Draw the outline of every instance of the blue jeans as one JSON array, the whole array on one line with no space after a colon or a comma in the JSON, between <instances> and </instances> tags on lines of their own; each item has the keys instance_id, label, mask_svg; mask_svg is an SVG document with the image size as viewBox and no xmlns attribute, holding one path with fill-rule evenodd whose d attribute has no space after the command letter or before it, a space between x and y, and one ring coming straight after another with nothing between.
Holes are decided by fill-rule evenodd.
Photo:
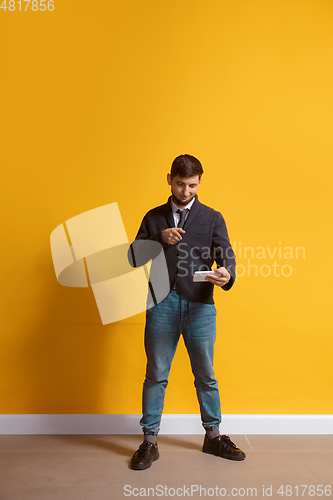
<instances>
[{"instance_id":1,"label":"blue jeans","mask_svg":"<svg viewBox=\"0 0 333 500\"><path fill-rule=\"evenodd\" d=\"M176 286L164 300L146 311L145 344L147 359L146 376L143 388L142 408L143 416L140 422L145 434L158 435L164 403L165 391L168 384L168 378L172 362L181 333L182 334L190 359L198 399L201 413L202 425L207 430L213 430L218 428L221 421L221 410L218 383L214 376L213 364L214 346L216 335L216 309L214 304L207 304L189 301L180 294Z\"/></svg>"}]
</instances>

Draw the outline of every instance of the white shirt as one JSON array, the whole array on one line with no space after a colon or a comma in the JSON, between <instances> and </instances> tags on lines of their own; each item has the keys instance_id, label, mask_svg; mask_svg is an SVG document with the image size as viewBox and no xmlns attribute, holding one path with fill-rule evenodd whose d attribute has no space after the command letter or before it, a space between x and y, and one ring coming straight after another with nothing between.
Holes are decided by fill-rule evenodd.
<instances>
[{"instance_id":1,"label":"white shirt","mask_svg":"<svg viewBox=\"0 0 333 500\"><path fill-rule=\"evenodd\" d=\"M186 208L190 210L195 200L195 196L188 205L184 206L184 208L183 209L179 209L179 208L174 202L172 198L171 199L171 206L172 208L175 225L175 227L177 227L180 219L180 214L177 213L177 210L181 210L181 211ZM187 220L188 216L189 216L189 212L187 212L185 220Z\"/></svg>"}]
</instances>

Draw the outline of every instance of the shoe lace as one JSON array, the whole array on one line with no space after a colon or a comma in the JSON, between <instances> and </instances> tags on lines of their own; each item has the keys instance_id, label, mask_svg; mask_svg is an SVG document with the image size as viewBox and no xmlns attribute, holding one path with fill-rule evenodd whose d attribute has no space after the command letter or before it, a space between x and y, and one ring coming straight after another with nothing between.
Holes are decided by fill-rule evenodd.
<instances>
[{"instance_id":1,"label":"shoe lace","mask_svg":"<svg viewBox=\"0 0 333 500\"><path fill-rule=\"evenodd\" d=\"M150 450L152 446L154 446L153 444L147 441L144 441L139 447L139 448L136 453L136 456L139 457L145 457L146 453Z\"/></svg>"},{"instance_id":2,"label":"shoe lace","mask_svg":"<svg viewBox=\"0 0 333 500\"><path fill-rule=\"evenodd\" d=\"M230 436L224 435L220 436L222 437L222 439L232 446L234 448L236 448L235 442L234 444L229 437Z\"/></svg>"}]
</instances>

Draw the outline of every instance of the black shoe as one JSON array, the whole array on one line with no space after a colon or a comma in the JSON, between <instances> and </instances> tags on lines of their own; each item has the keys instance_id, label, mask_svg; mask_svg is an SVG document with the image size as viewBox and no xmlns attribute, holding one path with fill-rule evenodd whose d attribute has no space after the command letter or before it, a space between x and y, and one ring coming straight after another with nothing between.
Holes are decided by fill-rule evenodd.
<instances>
[{"instance_id":1,"label":"black shoe","mask_svg":"<svg viewBox=\"0 0 333 500\"><path fill-rule=\"evenodd\" d=\"M240 461L245 459L246 456L244 452L238 448L236 446L230 439L228 436L224 435L217 436L216 438L210 439L205 434L204 444L202 450L203 452L211 454L222 457L227 459Z\"/></svg>"},{"instance_id":2,"label":"black shoe","mask_svg":"<svg viewBox=\"0 0 333 500\"><path fill-rule=\"evenodd\" d=\"M131 468L135 470L143 470L151 467L152 462L156 461L159 457L158 447L157 444L152 443L146 440L140 445L138 450L134 454L131 460Z\"/></svg>"}]
</instances>

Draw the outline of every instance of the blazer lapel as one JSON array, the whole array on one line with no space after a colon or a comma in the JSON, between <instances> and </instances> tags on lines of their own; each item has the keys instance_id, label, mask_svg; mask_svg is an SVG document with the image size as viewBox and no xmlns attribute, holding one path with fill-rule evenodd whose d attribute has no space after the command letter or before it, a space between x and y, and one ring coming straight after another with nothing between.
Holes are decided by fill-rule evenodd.
<instances>
[{"instance_id":1,"label":"blazer lapel","mask_svg":"<svg viewBox=\"0 0 333 500\"><path fill-rule=\"evenodd\" d=\"M189 214L184 225L184 230L186 231L192 222L195 220L199 213L201 208L201 204L198 199L198 197L199 196L195 195L195 200L189 212Z\"/></svg>"},{"instance_id":2,"label":"blazer lapel","mask_svg":"<svg viewBox=\"0 0 333 500\"><path fill-rule=\"evenodd\" d=\"M168 199L168 201L166 204L166 217L168 225L167 227L174 227L175 223L174 222L173 212L171 206L171 195Z\"/></svg>"}]
</instances>

